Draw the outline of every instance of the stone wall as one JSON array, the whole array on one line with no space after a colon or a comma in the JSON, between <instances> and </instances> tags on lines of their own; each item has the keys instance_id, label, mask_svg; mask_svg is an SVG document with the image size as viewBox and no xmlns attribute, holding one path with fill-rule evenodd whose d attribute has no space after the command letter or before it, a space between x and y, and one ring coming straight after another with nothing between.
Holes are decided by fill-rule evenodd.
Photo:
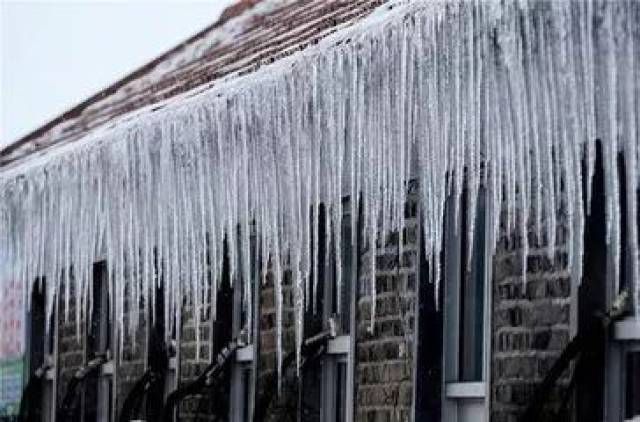
<instances>
[{"instance_id":1,"label":"stone wall","mask_svg":"<svg viewBox=\"0 0 640 422\"><path fill-rule=\"evenodd\" d=\"M373 333L370 329L371 304L370 275L360 270L357 306L355 397L355 413L357 421L409 421L412 402L413 389L412 385L414 314L415 307L418 257L418 228L416 198L413 193L406 212L407 217L401 256L398 233L394 233L378 244L375 252L377 297L376 322ZM273 272L267 271L265 281L260 290L259 301L259 349L257 403L268 388L273 389L276 364L276 313ZM181 329L180 356L180 383L184 384L196 378L211 361L212 322L210 312L202 315L200 325L200 352L196 356L195 319L190 309L185 309ZM117 396L119 410L132 385L144 372L146 347L145 324L142 320L134 349L133 344L126 340L122 359L117 366L118 381ZM84 346L75 342L75 324L66 324L60 319L60 394L70 377L84 362ZM295 420L295 410L298 396L297 383L290 370L283 386L283 395L273 398L269 407L267 421ZM294 327L293 291L290 271L284 270L283 331L284 356L293 351L295 338ZM198 410L200 395L181 402L179 412L182 420L193 420ZM359 268L367 268L373 253L363 247L359 259ZM206 407L200 410L206 421L210 410Z\"/></svg>"},{"instance_id":2,"label":"stone wall","mask_svg":"<svg viewBox=\"0 0 640 422\"><path fill-rule=\"evenodd\" d=\"M359 422L398 421L411 421L413 389L415 310L417 295L417 277L419 261L418 239L417 202L416 194L411 192L405 214L406 220L401 254L399 233L392 233L373 251L369 249L362 250L359 263L361 270L368 268L370 260L375 256L376 262L376 312L375 324L371 330L371 309L372 301L370 281L372 275L365 270L360 273L357 303L356 359L355 380L355 420Z\"/></svg>"},{"instance_id":3,"label":"stone wall","mask_svg":"<svg viewBox=\"0 0 640 422\"><path fill-rule=\"evenodd\" d=\"M58 325L57 366L57 405L59 409L65 396L69 389L70 383L75 373L86 365L88 359L86 355L87 341L86 331L87 323L84 319L80 321L81 334L78 339L75 315L75 301L71 299L69 305L69 320L65 316L64 312L65 306L65 294L63 286L58 297L60 313L55 317ZM113 344L118 339L112 338L112 351L111 358L114 363L115 379L117 384L115 388L115 407L118 413L115 418L118 417L125 399L136 381L141 377L145 369L146 345L146 325L144 317L142 317L137 332L132 336L127 334L122 344L123 348L121 354L113 353L121 343ZM87 390L85 384L80 384L76 391L82 392ZM125 312L125 325L130 315ZM114 330L110 334L113 338ZM92 401L96 398L92 396ZM72 293L71 298L75 297Z\"/></svg>"},{"instance_id":4,"label":"stone wall","mask_svg":"<svg viewBox=\"0 0 640 422\"><path fill-rule=\"evenodd\" d=\"M57 354L58 352L57 371L57 403L58 407L61 405L68 386L75 373L85 363L84 348L84 343L85 339L84 334L77 338L75 316L75 304L71 299L70 303L69 314L69 319L66 320L63 310L65 306L65 288L61 287L57 298L58 302L58 306L61 311L55 316L58 325ZM85 327L85 322L81 320L81 328Z\"/></svg>"},{"instance_id":5,"label":"stone wall","mask_svg":"<svg viewBox=\"0 0 640 422\"><path fill-rule=\"evenodd\" d=\"M140 314L134 317L140 316L139 325L135 334L126 336L122 344L123 348L120 356L115 357L117 364L114 370L116 371L116 407L119 417L125 400L138 380L145 373L147 350L147 331L146 320L143 310ZM125 313L125 323L129 317L129 313ZM130 305L127 299L125 307Z\"/></svg>"},{"instance_id":6,"label":"stone wall","mask_svg":"<svg viewBox=\"0 0 640 422\"><path fill-rule=\"evenodd\" d=\"M273 422L295 421L298 396L297 383L293 373L295 369L295 361L283 379L282 388L282 394L278 397L276 378L277 358L277 346L276 311L274 279L273 271L267 271L266 275L265 284L261 286L259 298L259 354L256 402L264 401L269 402L266 421ZM285 269L283 287L283 325L282 329L283 357L295 350L295 343L294 318L295 318L291 272Z\"/></svg>"},{"instance_id":7,"label":"stone wall","mask_svg":"<svg viewBox=\"0 0 640 422\"><path fill-rule=\"evenodd\" d=\"M497 422L515 422L531 400L536 384L540 382L570 340L577 305L571 287L566 248L566 231L560 226L557 232L558 246L551 257L545 247L530 247L527 259L526 284L522 272L522 250L515 236L505 236L499 241L493 261L490 394L491 420ZM417 296L420 260L417 197L413 189L410 193L405 215L406 221L402 241L396 232L389 235L373 251L360 244L358 265L358 295L356 299L356 311L354 395L354 415L357 422L410 421L416 386L413 369L417 363L414 354ZM256 403L260 402L267 390L276 387L273 383L276 365L276 312L273 271L267 270L259 295L258 369ZM215 329L209 309L200 318L200 351L196 353L195 319L189 309L185 309L181 331L180 360L181 384L192 381L212 360L212 336ZM84 362L84 344L77 342L73 317L67 323L62 315L58 315L59 333L58 392L59 403L72 375ZM117 366L117 390L118 410L132 385L144 370L145 352L145 324L142 320L135 347L126 340L122 359ZM298 396L298 386L294 376L284 383L281 397L274 396L268 411L268 421L294 421ZM284 269L283 332L284 356L294 350L294 321L292 277L290 271ZM371 259L376 259L376 323L371 330L371 300L369 264ZM195 396L182 402L180 408L181 421L194 420L201 397ZM561 382L560 390L569 382L566 375ZM530 245L537 245L535 236L531 234ZM60 292L61 309L64 295ZM551 395L556 398L560 395L558 391ZM211 413L206 407L202 414Z\"/></svg>"},{"instance_id":8,"label":"stone wall","mask_svg":"<svg viewBox=\"0 0 640 422\"><path fill-rule=\"evenodd\" d=\"M517 239L504 237L498 244L493 263L493 280L491 380L491 420L497 422L516 422L531 401L536 385L542 381L553 364L571 339L571 321L576 304L571 301L572 295L566 248L566 235L560 226L557 237L558 242L556 251L550 257L547 248L531 247L527 259L526 283L523 278L522 263L522 250L517 244ZM560 387L552 393L548 410L557 407L561 391L567 385L568 379L566 373L560 381ZM530 244L536 244L534 236L530 234Z\"/></svg>"},{"instance_id":9,"label":"stone wall","mask_svg":"<svg viewBox=\"0 0 640 422\"><path fill-rule=\"evenodd\" d=\"M201 374L202 374L211 361L212 347L211 339L212 333L212 325L211 314L208 312L200 316L199 328L200 334L199 343L196 337L196 325L195 316L190 309L183 310L183 322L181 330L180 349L180 384L184 385L195 380ZM210 413L210 407L201 403L202 395L198 394L188 398L182 401L179 405L179 412L181 420L189 421L195 418L199 411L202 417Z\"/></svg>"}]
</instances>

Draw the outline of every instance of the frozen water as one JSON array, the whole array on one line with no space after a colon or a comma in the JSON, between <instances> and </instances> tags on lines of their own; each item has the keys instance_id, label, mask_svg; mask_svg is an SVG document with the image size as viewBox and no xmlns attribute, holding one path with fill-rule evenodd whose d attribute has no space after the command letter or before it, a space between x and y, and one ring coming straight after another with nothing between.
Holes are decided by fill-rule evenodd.
<instances>
[{"instance_id":1,"label":"frozen water","mask_svg":"<svg viewBox=\"0 0 640 422\"><path fill-rule=\"evenodd\" d=\"M487 189L493 247L503 226L520 238L524 274L528 247L543 247L554 254L558 221L567 223L570 266L576 283L581 277L585 212L590 201L596 139L602 139L605 166L607 239L619 263L621 232L627 230L632 274L640 273L638 238L638 128L640 112L640 2L630 1L460 1L399 2L390 12L385 7L354 27L337 32L312 48L245 76L227 80L206 92L167 103L157 111L143 110L78 142L0 169L0 257L15 278L29 288L36 276L47 276L47 316L52 316L54 292L63 292L64 318L72 308L78 329L91 306L92 264L106 259L110 281L109 293L121 332L135 333L139 323L135 304L155 306L154 286L165 286L166 326L172 327L184 305L190 305L198 316L211 299L215 316L216 291L227 249L231 281L245 283L243 301L252 320L250 232L255 231L255 242L262 269L271 268L275 282L278 367L282 365L284 270L291 270L298 350L303 338L302 315L316 293L320 202L326 204L326 252L338 260L337 283L342 284L340 247L356 239L341 239L342 198L351 196L351 225L360 225L371 254L387 233L403 229L407 180L418 179L424 247L438 292L442 272L438 265L443 239L442 225L447 197L457 206L466 187L469 236L473 235L475 204L481 185ZM375 258L365 272L372 294L372 328L376 313ZM626 221L621 221L621 186L626 186ZM625 174L618 172L619 156L625 158ZM639 286L636 282L633 302L638 310ZM127 305L134 313L124 318ZM528 245L531 232L537 244Z\"/></svg>"}]
</instances>

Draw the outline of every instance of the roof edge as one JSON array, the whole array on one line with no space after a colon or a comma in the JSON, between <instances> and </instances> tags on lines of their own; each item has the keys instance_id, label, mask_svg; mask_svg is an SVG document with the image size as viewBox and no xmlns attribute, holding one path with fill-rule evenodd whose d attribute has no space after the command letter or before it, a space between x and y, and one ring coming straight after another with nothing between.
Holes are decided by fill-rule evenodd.
<instances>
[{"instance_id":1,"label":"roof edge","mask_svg":"<svg viewBox=\"0 0 640 422\"><path fill-rule=\"evenodd\" d=\"M132 81L142 76L150 71L170 56L179 51L186 46L202 37L209 32L223 25L230 20L241 15L261 1L262 0L240 0L224 9L220 16L213 24L209 25L165 52L121 78L51 120L35 129L18 139L8 144L0 149L0 156L7 155L37 138L60 123L77 116L88 107L94 103L114 93L122 87Z\"/></svg>"}]
</instances>

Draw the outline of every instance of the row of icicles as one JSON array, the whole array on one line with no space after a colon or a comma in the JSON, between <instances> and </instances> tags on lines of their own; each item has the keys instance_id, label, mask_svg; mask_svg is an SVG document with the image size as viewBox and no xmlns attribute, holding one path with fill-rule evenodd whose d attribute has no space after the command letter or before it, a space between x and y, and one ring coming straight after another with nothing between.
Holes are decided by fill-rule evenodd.
<instances>
[{"instance_id":1,"label":"row of icicles","mask_svg":"<svg viewBox=\"0 0 640 422\"><path fill-rule=\"evenodd\" d=\"M275 281L278 369L282 363L283 271L292 273L298 351L304 336L302 316L318 281L311 264L318 261L319 223L312 210L320 203L326 204L326 241L337 261L337 288L342 284L341 246L356 239L341 239L342 199L346 196L363 211L350 213L352 227L361 227L367 251L375 250L378 239L405 226L406 181L416 179L419 187L420 221L426 258L433 262L431 280L438 288L442 277L437 258L442 248L445 202L459 204L463 189L467 189L469 245L473 244L475 205L480 187L486 188L490 212L490 247L507 232L520 239L524 271L528 247L545 248L554 253L557 226L566 226L569 238L560 246L567 248L574 281L581 278L585 218L594 166L595 139L603 140L607 242L619 264L621 231L626 230L628 260L634 280L638 280L638 132L640 109L640 2L595 0L556 2L522 1L514 2L490 1L409 2L375 12L372 17L280 62L220 84L199 95L171 103L158 111L145 113L38 159L28 159L0 170L0 259L5 278L21 280L27 299L35 278L46 276L47 314L51 318L57 293L66 319L75 318L79 338L91 304L93 262L106 259L111 297L120 331L134 336L140 323L131 304L154 304L152 286L162 283L168 311L165 325L169 327L186 304L200 314L210 301L215 308L226 239L229 245L229 269L233 281L245 283L243 303L252 303L250 245L254 230L260 269L269 268ZM359 279L372 285L372 326L376 314L375 259L368 259ZM625 159L625 174L618 174L618 154ZM638 282L632 298L638 310ZM620 205L624 186L627 204ZM251 322L253 307L245 306ZM527 242L532 231L537 244Z\"/></svg>"}]
</instances>

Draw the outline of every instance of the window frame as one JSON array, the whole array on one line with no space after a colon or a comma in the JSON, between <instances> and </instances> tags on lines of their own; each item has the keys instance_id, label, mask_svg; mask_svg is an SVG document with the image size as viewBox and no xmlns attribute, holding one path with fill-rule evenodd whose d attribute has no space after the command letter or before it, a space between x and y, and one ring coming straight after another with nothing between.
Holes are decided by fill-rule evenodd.
<instances>
[{"instance_id":1,"label":"window frame","mask_svg":"<svg viewBox=\"0 0 640 422\"><path fill-rule=\"evenodd\" d=\"M33 283L32 300L31 307L26 312L26 321L29 321L27 328L26 356L28 356L28 370L25 375L30 376L33 372L39 368L31 368L32 341L33 321L34 310L33 295L36 289L40 289L40 293L43 297L43 321L44 325L43 340L43 353L41 365L46 365L47 367L42 377L42 397L40 398L42 413L41 411L42 421L55 420L55 416L57 407L57 392L58 332L58 324L55 322L58 314L58 305L57 295L53 294L50 299L47 294L47 286L45 278L42 276L36 278ZM50 321L49 327L47 327L47 304L48 300L53 300L53 310Z\"/></svg>"},{"instance_id":2,"label":"window frame","mask_svg":"<svg viewBox=\"0 0 640 422\"><path fill-rule=\"evenodd\" d=\"M329 340L327 350L322 359L321 366L322 370L321 405L320 409L322 422L334 422L334 417L337 409L336 396L339 378L338 375L338 364L346 364L346 370L348 375L350 358L349 347L351 340L351 335L343 335ZM349 393L349 378L347 374L345 381L346 385L345 405L345 420L349 420L349 403L352 403Z\"/></svg>"},{"instance_id":3,"label":"window frame","mask_svg":"<svg viewBox=\"0 0 640 422\"><path fill-rule=\"evenodd\" d=\"M338 379L338 364L346 363L345 411L344 420L350 422L354 421L354 389L355 357L356 303L357 288L359 271L358 264L360 253L360 223L355 227L351 227L351 213L359 211L353 208L353 202L346 198L343 202L342 218L340 229L344 235L344 228L346 224L352 230L357 230L355 246L351 244L352 236L349 240L342 236L341 248L351 246L351 273L347 276L351 281L347 287L349 291L349 333L343 333L342 328L346 322L341 320L333 321L333 299L342 293L333 291L338 288L335 273L336 265L334 248L330 249L334 252L330 254L329 271L325 271L325 276L323 282L323 311L322 320L325 327L331 324L339 325L337 329L337 336L328 340L326 352L321 360L321 399L320 408L321 422L335 422L336 403L335 396ZM343 286L347 277L343 272ZM339 252L343 256L344 249Z\"/></svg>"},{"instance_id":4,"label":"window frame","mask_svg":"<svg viewBox=\"0 0 640 422\"><path fill-rule=\"evenodd\" d=\"M44 420L46 421L50 420L55 421L56 417L58 382L58 371L59 335L59 325L56 320L59 310L59 303L57 295L53 295L54 307L52 318L51 331L48 336L53 336L53 349L51 354L45 354L45 359L48 359L51 366L46 372L44 378L46 382L45 387L46 392L43 395L43 409L48 408L48 419L43 411ZM46 340L48 343L49 339Z\"/></svg>"},{"instance_id":5,"label":"window frame","mask_svg":"<svg viewBox=\"0 0 640 422\"><path fill-rule=\"evenodd\" d=\"M615 422L627 422L634 421L625 418L626 400L626 357L629 352L640 351L640 316L630 316L613 324L610 340L607 343L605 363L606 367L605 374L605 419ZM613 267L609 266L608 275L608 303L612 303L616 295L612 282L614 273ZM612 252L608 252L609 258L608 262L613 262Z\"/></svg>"},{"instance_id":6,"label":"window frame","mask_svg":"<svg viewBox=\"0 0 640 422\"><path fill-rule=\"evenodd\" d=\"M180 348L182 320L182 309L178 306L177 313L174 317L173 325L164 326L164 337L163 341L167 350L167 365L164 380L164 401L174 391L179 387L181 347ZM153 294L157 294L159 289L160 295L164 295L166 285L163 279L166 274L161 267L163 263L156 261L156 269L155 276L160 280L153 280L152 286ZM149 348L151 332L153 328L151 321L152 307L148 306L146 326L146 344ZM164 297L162 298L163 314L162 316L166 322L165 314L169 309L169 304L164 302ZM149 358L148 353L145 359L145 371L149 365ZM174 419L177 414L178 405L174 409ZM159 283L160 288L154 287ZM166 335L168 330L170 334Z\"/></svg>"},{"instance_id":7,"label":"window frame","mask_svg":"<svg viewBox=\"0 0 640 422\"><path fill-rule=\"evenodd\" d=\"M96 422L111 422L117 419L117 362L120 332L115 321L115 315L117 315L116 304L109 304L109 288L113 281L110 276L106 260L100 259L93 263L93 290L97 285L101 290L100 296L101 304L101 325L98 335L98 342L102 343L105 335L109 334L108 341L99 346L104 352L97 352L106 354L106 360L102 363L97 371L96 380L97 384L96 399ZM84 360L83 364L87 365L96 356L90 356L91 352L88 347L88 340L91 333L91 329L88 319L85 323ZM87 421L86 408L86 386L82 391L81 406L81 421ZM96 276L99 277L100 282L96 285Z\"/></svg>"},{"instance_id":8,"label":"window frame","mask_svg":"<svg viewBox=\"0 0 640 422\"><path fill-rule=\"evenodd\" d=\"M247 333L242 332L243 314L242 316L243 292L242 287L246 286L240 279L236 281L236 287L233 292L233 306L232 339L248 342L237 349L232 364L231 375L229 416L231 422L242 422L253 419L254 414L257 388L258 366L259 311L260 277L261 270L259 266L260 260L257 254L257 238L254 232L254 227L251 227L249 256L250 262L250 271L252 295L252 303L251 303L253 319L250 321L252 334L250 338ZM247 386L247 379L243 376L246 370L251 370L251 375ZM244 397L247 390L249 402L245 402Z\"/></svg>"},{"instance_id":9,"label":"window frame","mask_svg":"<svg viewBox=\"0 0 640 422\"><path fill-rule=\"evenodd\" d=\"M173 392L178 389L181 375L181 367L180 363L181 359L181 341L182 315L181 308L178 306L178 314L175 316L174 329L171 334L168 347L169 353L164 383L164 397L165 403L168 396ZM178 414L179 405L176 405L173 410L173 418L175 419Z\"/></svg>"},{"instance_id":10,"label":"window frame","mask_svg":"<svg viewBox=\"0 0 640 422\"><path fill-rule=\"evenodd\" d=\"M155 261L154 266L155 270L151 282L149 294L156 295L155 301L155 305L150 304L151 300L151 296L145 304L145 342L144 373L150 368L150 350L152 342L152 332L154 329L152 322L156 318L162 318L162 339L163 345L166 349L167 357L163 383L163 402L166 400L169 394L178 388L179 373L180 365L179 354L180 350L179 343L180 332L181 310L175 317L174 327L165 325L165 313L167 312L168 304L164 302L164 292L165 286L162 280L163 274L160 268L161 264L158 260L156 251L154 250ZM160 300L162 304L162 313L159 312ZM148 394L145 398L145 402L149 400ZM167 331L172 331L168 337Z\"/></svg>"},{"instance_id":11,"label":"window frame","mask_svg":"<svg viewBox=\"0 0 640 422\"><path fill-rule=\"evenodd\" d=\"M333 244L320 246L325 239L324 231L332 228L319 226L317 233L319 237L318 248L318 263L312 263L312 272L323 268L318 277L318 295L322 297L321 312L322 331L332 330L336 337L328 337L324 354L320 357L319 364L320 385L318 409L320 422L335 422L336 410L336 396L339 364L346 364L344 406L345 410L344 421L351 422L355 420L354 389L356 321L358 286L361 226L358 219L357 227L352 227L352 212L359 213L359 209L354 209L352 201L346 196L342 202L342 217L340 230L342 234L341 248L350 247L350 274L343 273L343 287L348 295L348 304L342 304L342 311L348 309L349 314L346 320L333 318L341 312L337 307L337 292L335 249ZM321 225L329 221L325 213L329 211L321 205L317 217ZM353 237L350 231L348 240L345 236L345 226L356 231L355 244L350 243ZM304 315L306 325L306 318L313 313L314 304L310 304ZM302 406L304 399L304 391L299 396L298 406ZM344 257L347 251L343 248L339 253ZM303 389L304 383L301 379L300 385ZM336 313L332 312L336 304ZM348 326L348 332L343 332ZM329 262L324 258L329 257ZM346 280L352 281L347 284ZM303 416L299 413L299 418Z\"/></svg>"},{"instance_id":12,"label":"window frame","mask_svg":"<svg viewBox=\"0 0 640 422\"><path fill-rule=\"evenodd\" d=\"M626 405L626 354L633 351L640 351L640 315L632 315L614 323L607 336L605 356L604 419L616 422L631 422L625 417ZM620 239L622 258L619 263L620 267L616 272L616 259L611 248L605 245L607 258L606 265L606 302L610 308L621 292L615 288L622 288L622 280L630 290L627 300L632 302L633 286L640 281L632 279L626 280L620 279L633 274L632 267L634 258L629 247L629 239L625 236ZM624 175L626 171L626 164L623 156L617 155L617 172L623 183L620 187L623 196L619 205L622 210L626 210L627 190ZM629 219L621 216L622 224L629 224ZM600 160L604 159L606 153L597 151L601 156ZM640 198L640 192L635 192L636 197ZM637 220L635 224L640 224L640 215ZM599 159L595 159L598 166ZM630 224L634 224L633 219Z\"/></svg>"},{"instance_id":13,"label":"window frame","mask_svg":"<svg viewBox=\"0 0 640 422\"><path fill-rule=\"evenodd\" d=\"M445 250L443 285L442 311L443 315L442 376L442 420L456 422L460 419L461 405L482 405L485 422L490 420L490 389L492 298L492 262L493 258L491 221L493 214L490 187L481 186L476 201L476 216L481 199L484 203L484 217L482 222L476 221L484 232L484 245L482 245L485 261L483 279L484 284L483 305L482 367L480 380L468 381L460 381L460 337L461 304L460 293L462 277L461 270L462 248L468 245L462 245L461 219L467 217L462 215L464 195L460 196L459 203L445 208ZM454 200L450 195L449 204Z\"/></svg>"}]
</instances>

